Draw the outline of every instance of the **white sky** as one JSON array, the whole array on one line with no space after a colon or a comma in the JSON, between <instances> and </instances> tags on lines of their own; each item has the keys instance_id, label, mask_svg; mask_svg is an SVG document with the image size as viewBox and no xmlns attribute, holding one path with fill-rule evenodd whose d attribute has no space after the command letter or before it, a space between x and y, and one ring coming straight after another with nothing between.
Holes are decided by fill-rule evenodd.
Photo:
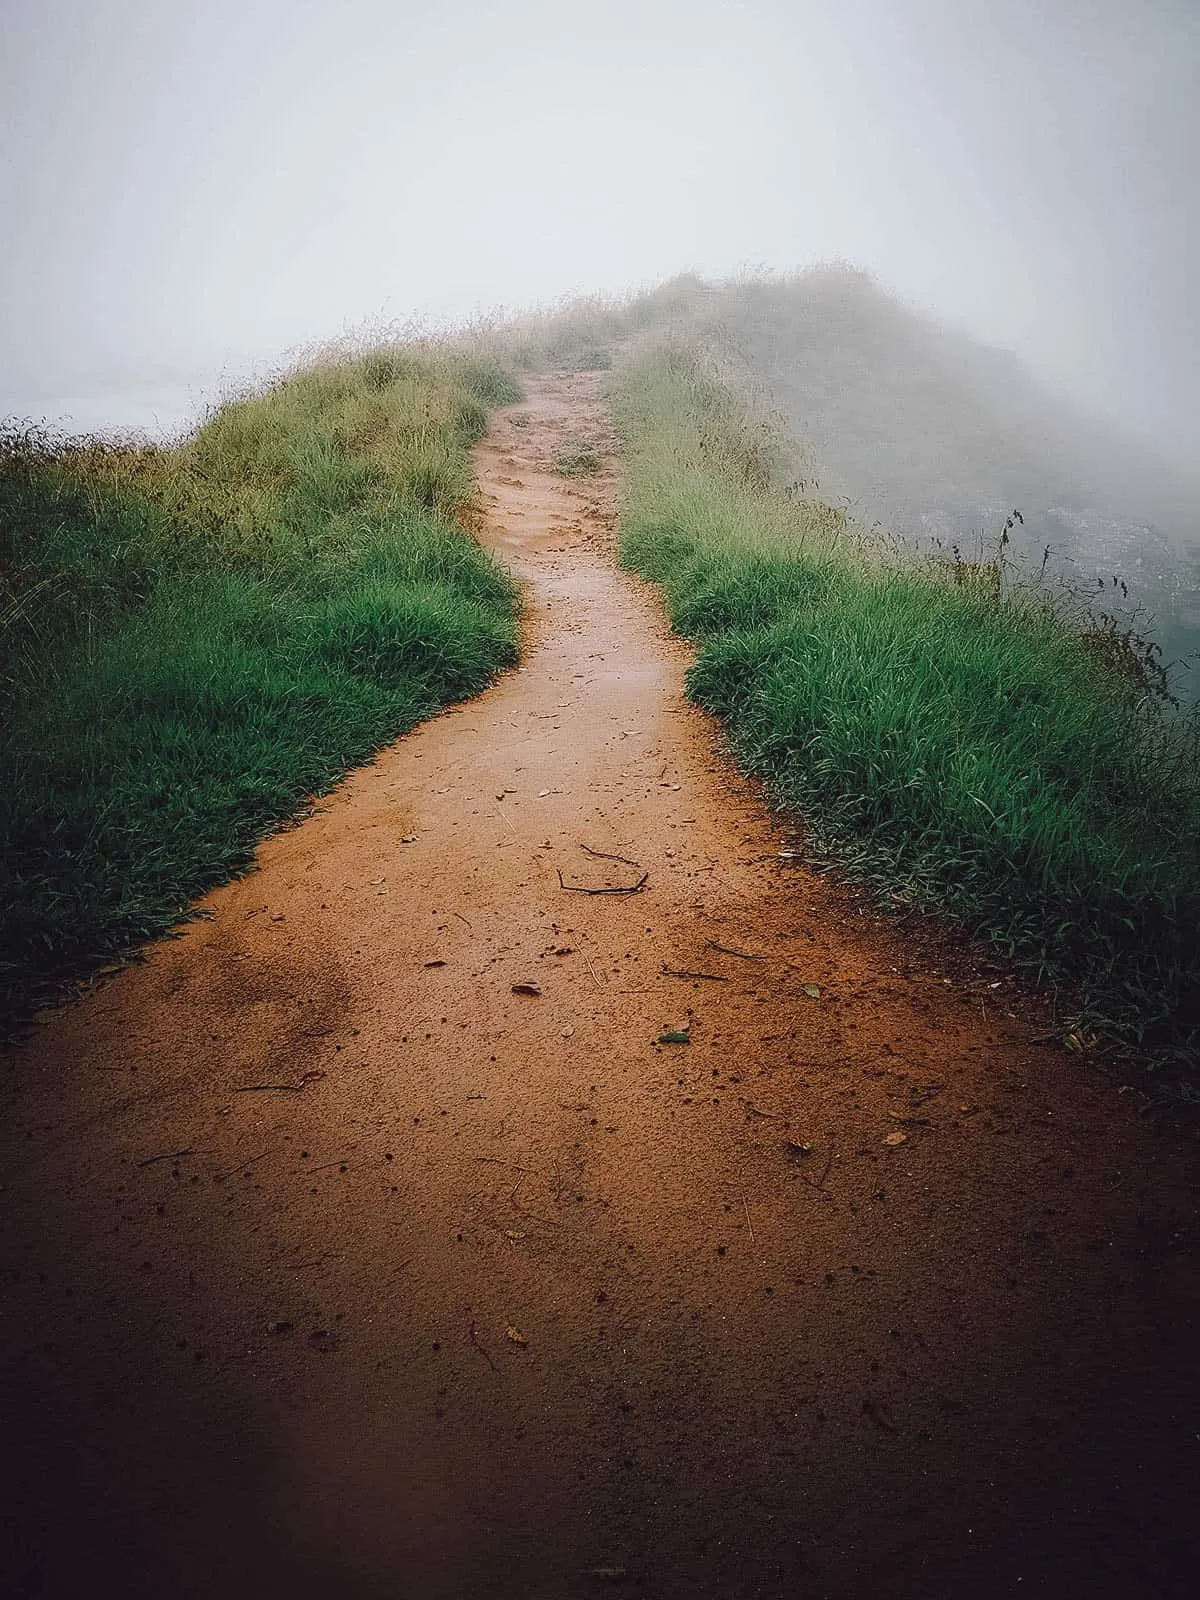
<instances>
[{"instance_id":1,"label":"white sky","mask_svg":"<svg viewBox=\"0 0 1200 1600\"><path fill-rule=\"evenodd\" d=\"M1020 354L1070 389L1177 443L1200 444L1200 323L1195 286L1200 248L1200 0L467 0L0 0L0 410L35 409L38 399L97 385L173 383L328 336L369 318L471 312L647 283L689 268L707 275L841 257L867 267L903 297Z\"/></svg>"}]
</instances>

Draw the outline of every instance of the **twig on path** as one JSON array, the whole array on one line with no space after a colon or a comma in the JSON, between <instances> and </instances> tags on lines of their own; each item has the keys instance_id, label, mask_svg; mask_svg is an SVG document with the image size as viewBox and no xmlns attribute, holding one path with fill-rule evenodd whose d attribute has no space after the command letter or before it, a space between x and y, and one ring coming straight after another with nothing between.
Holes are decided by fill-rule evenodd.
<instances>
[{"instance_id":1,"label":"twig on path","mask_svg":"<svg viewBox=\"0 0 1200 1600\"><path fill-rule=\"evenodd\" d=\"M580 848L591 856L602 859L613 860L640 870L640 863L620 855L597 850L580 841Z\"/></svg>"},{"instance_id":2,"label":"twig on path","mask_svg":"<svg viewBox=\"0 0 1200 1600\"><path fill-rule=\"evenodd\" d=\"M819 1192L827 1199L832 1201L833 1197L826 1187L826 1180L830 1171L836 1147L831 1144L820 1179L813 1179L802 1173L798 1174L807 1185Z\"/></svg>"},{"instance_id":3,"label":"twig on path","mask_svg":"<svg viewBox=\"0 0 1200 1600\"><path fill-rule=\"evenodd\" d=\"M752 1243L756 1243L756 1237L744 1189L740 1191L748 1227Z\"/></svg>"},{"instance_id":4,"label":"twig on path","mask_svg":"<svg viewBox=\"0 0 1200 1600\"><path fill-rule=\"evenodd\" d=\"M596 971L594 964L590 956L584 953L584 959L590 974L597 988L601 988L604 986Z\"/></svg>"},{"instance_id":5,"label":"twig on path","mask_svg":"<svg viewBox=\"0 0 1200 1600\"><path fill-rule=\"evenodd\" d=\"M746 1108L748 1112L761 1118L773 1120L786 1120L784 1113L774 1113L763 1110L745 1097L739 1096L740 1101Z\"/></svg>"},{"instance_id":6,"label":"twig on path","mask_svg":"<svg viewBox=\"0 0 1200 1600\"><path fill-rule=\"evenodd\" d=\"M550 1227L558 1227L562 1225L553 1219L546 1218L530 1211L518 1203L516 1197L525 1181L526 1176L533 1175L529 1169L517 1168L520 1175L510 1194L509 1201L510 1207L521 1215Z\"/></svg>"},{"instance_id":7,"label":"twig on path","mask_svg":"<svg viewBox=\"0 0 1200 1600\"><path fill-rule=\"evenodd\" d=\"M728 976L684 969L674 969L664 964L661 969L664 975L682 979L690 979L725 982L729 981Z\"/></svg>"},{"instance_id":8,"label":"twig on path","mask_svg":"<svg viewBox=\"0 0 1200 1600\"><path fill-rule=\"evenodd\" d=\"M248 1159L239 1165L225 1172L216 1175L215 1181L223 1181L229 1177L237 1175L268 1156L276 1152L268 1149Z\"/></svg>"},{"instance_id":9,"label":"twig on path","mask_svg":"<svg viewBox=\"0 0 1200 1600\"><path fill-rule=\"evenodd\" d=\"M299 1082L272 1082L233 1087L234 1093L270 1091L302 1092L309 1083L325 1079L326 1073L320 1069L313 1069L302 1074Z\"/></svg>"},{"instance_id":10,"label":"twig on path","mask_svg":"<svg viewBox=\"0 0 1200 1600\"><path fill-rule=\"evenodd\" d=\"M470 1341L487 1362L493 1372L498 1373L499 1369L493 1358L480 1341L477 1334L477 1326L473 1321L469 1328Z\"/></svg>"},{"instance_id":11,"label":"twig on path","mask_svg":"<svg viewBox=\"0 0 1200 1600\"><path fill-rule=\"evenodd\" d=\"M741 959L759 961L767 959L764 955L748 952L723 945L713 940L706 940L706 946L721 953L737 957Z\"/></svg>"},{"instance_id":12,"label":"twig on path","mask_svg":"<svg viewBox=\"0 0 1200 1600\"><path fill-rule=\"evenodd\" d=\"M574 892L590 895L625 895L637 893L642 889L648 880L649 875L648 871L643 873L640 879L634 884L629 886L595 887L568 885L564 881L561 869L557 868L560 888L567 892Z\"/></svg>"},{"instance_id":13,"label":"twig on path","mask_svg":"<svg viewBox=\"0 0 1200 1600\"><path fill-rule=\"evenodd\" d=\"M533 1212L515 1202L512 1202L512 1209L522 1217L548 1227L561 1228L562 1224L554 1219L549 1218Z\"/></svg>"},{"instance_id":14,"label":"twig on path","mask_svg":"<svg viewBox=\"0 0 1200 1600\"><path fill-rule=\"evenodd\" d=\"M137 1165L142 1168L162 1161L190 1156L195 1153L194 1148L189 1148L160 1153L138 1161Z\"/></svg>"}]
</instances>

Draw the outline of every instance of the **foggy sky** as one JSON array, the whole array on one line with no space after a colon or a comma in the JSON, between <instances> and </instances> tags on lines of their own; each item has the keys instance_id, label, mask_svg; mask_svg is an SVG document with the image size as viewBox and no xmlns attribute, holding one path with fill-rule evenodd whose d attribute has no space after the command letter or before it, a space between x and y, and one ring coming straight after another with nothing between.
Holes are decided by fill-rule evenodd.
<instances>
[{"instance_id":1,"label":"foggy sky","mask_svg":"<svg viewBox=\"0 0 1200 1600\"><path fill-rule=\"evenodd\" d=\"M329 336L368 319L458 315L646 284L689 268L706 276L840 258L865 267L914 305L1018 352L1047 378L1177 447L1200 445L1200 326L1195 287L1200 250L1200 4L1192 0L616 0L273 0L0 0L0 411L25 411L89 385L177 382Z\"/></svg>"}]
</instances>

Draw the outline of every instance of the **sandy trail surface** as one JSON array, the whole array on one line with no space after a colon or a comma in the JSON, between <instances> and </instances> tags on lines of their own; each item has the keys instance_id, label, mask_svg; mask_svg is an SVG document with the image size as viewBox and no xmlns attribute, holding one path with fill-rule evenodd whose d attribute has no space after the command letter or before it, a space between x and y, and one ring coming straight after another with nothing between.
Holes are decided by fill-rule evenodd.
<instances>
[{"instance_id":1,"label":"sandy trail surface","mask_svg":"<svg viewBox=\"0 0 1200 1600\"><path fill-rule=\"evenodd\" d=\"M954 970L781 853L796 844L716 753L715 727L681 696L686 651L667 634L655 596L613 563L617 469L598 374L539 378L477 450L489 541L529 584L526 663L474 702L438 717L355 774L302 825L263 844L255 871L208 898L209 917L43 1025L5 1067L2 1246L7 1568L12 1593L565 1600L621 1585L651 1597L1161 1595L1190 1592L1196 1473L1193 1141L1138 1116L1137 1097L1043 1044L995 974ZM555 452L580 437L601 447L602 471L573 481L553 472Z\"/></svg>"}]
</instances>

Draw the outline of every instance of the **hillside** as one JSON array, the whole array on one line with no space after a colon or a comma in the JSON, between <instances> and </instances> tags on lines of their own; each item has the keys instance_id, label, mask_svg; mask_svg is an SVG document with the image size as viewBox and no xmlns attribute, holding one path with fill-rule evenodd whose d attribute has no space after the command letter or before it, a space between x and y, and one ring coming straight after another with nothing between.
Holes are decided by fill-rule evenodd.
<instances>
[{"instance_id":1,"label":"hillside","mask_svg":"<svg viewBox=\"0 0 1200 1600\"><path fill-rule=\"evenodd\" d=\"M494 405L518 393L516 373L562 368L606 371L631 467L621 553L637 571L665 585L674 626L700 644L691 692L724 718L731 747L803 821L811 853L868 884L885 902L952 916L1057 997L1063 1033L1136 1045L1173 1060L1194 1055L1199 792L1196 719L1174 712L1158 646L1131 629L1153 578L1178 552L1161 529L1104 512L1131 573L1077 595L1054 584L1101 562L1094 501L1171 510L1185 487L1038 391L1010 361L943 332L892 302L861 274L819 270L777 282L676 280L623 303L581 303L442 342L323 352L319 361L220 411L192 438L163 449L10 433L0 459L6 786L0 816L7 852L0 973L14 1017L186 915L194 894L241 866L260 834L442 703L476 691L514 654L516 591L469 537L478 515L465 454ZM1039 572L1042 543L1069 525L1075 549ZM991 565L1000 526L1013 535L1003 570ZM585 473L592 449L582 440L573 469Z\"/></svg>"},{"instance_id":2,"label":"hillside","mask_svg":"<svg viewBox=\"0 0 1200 1600\"><path fill-rule=\"evenodd\" d=\"M1113 815L1079 844L1102 852L1101 911L1138 809L1120 789L1124 699L1075 634L1007 616L949 572L883 572L859 562L837 511L772 484L762 428L696 353L653 344L593 370L530 374L482 426L464 381L496 402L516 389L496 368L352 363L227 418L207 445L294 440L309 403L355 455L329 452L335 484L363 465L361 423L384 395L388 424L371 435L376 464L423 435L452 487L473 475L472 539L448 506L412 512L419 475L388 473L348 509L333 559L298 597L277 586L215 638L172 611L180 652L98 684L99 735L134 777L192 738L205 765L169 769L170 831L148 786L76 791L73 818L104 805L85 864L147 888L192 814L190 869L237 877L206 893L182 933L39 1021L0 1075L4 1250L0 1385L6 1423L0 1572L15 1595L254 1600L589 1600L608 1591L659 1600L1065 1600L1159 1600L1188 1594L1196 1566L1197 1228L1194 1129L1152 1110L1144 1079L1093 1070L1101 1050L1019 986L1006 964L885 894L886 916L821 868L810 822L850 817L869 851L886 823L902 850L949 840L975 882L1047 847L1017 809L997 831L965 788L996 810L1014 756L1038 755L1044 830L1087 822L1054 769L1069 761ZM252 842L285 809L302 747L313 779L361 762L293 827ZM773 811L720 747L724 735L748 768L765 755L804 807ZM41 863L70 867L46 781ZM277 810L251 809L256 771L273 758ZM313 562L333 538L303 479ZM239 823L242 857L213 849L212 814ZM520 666L489 679L511 652L515 594L523 609ZM1140 837L1142 909L1164 886ZM261 761L238 768L217 736L228 726ZM1069 848L1045 861L1079 900ZM138 661L127 616L107 659ZM1011 714L987 682L1027 691Z\"/></svg>"},{"instance_id":3,"label":"hillside","mask_svg":"<svg viewBox=\"0 0 1200 1600\"><path fill-rule=\"evenodd\" d=\"M705 338L719 341L783 418L785 432L804 447L794 469L819 481L822 492L848 504L857 521L882 524L916 547L960 545L965 556L993 543L1012 509L1023 512L1014 550L1036 569L1049 546L1048 571L1083 589L1107 588L1104 605L1151 625L1168 659L1181 661L1175 682L1191 697L1200 689L1200 677L1183 660L1200 648L1200 477L1043 387L1009 352L984 346L897 303L863 273L831 268L774 280L747 280L712 288L694 301L694 314Z\"/></svg>"},{"instance_id":4,"label":"hillside","mask_svg":"<svg viewBox=\"0 0 1200 1600\"><path fill-rule=\"evenodd\" d=\"M490 409L519 393L512 374L453 350L412 349L310 365L223 407L192 436L170 446L59 437L36 426L0 431L0 1034L19 1028L34 1007L186 918L197 894L246 866L258 841L374 752L446 703L476 692L517 655L516 588L470 535L470 446L485 431Z\"/></svg>"}]
</instances>

